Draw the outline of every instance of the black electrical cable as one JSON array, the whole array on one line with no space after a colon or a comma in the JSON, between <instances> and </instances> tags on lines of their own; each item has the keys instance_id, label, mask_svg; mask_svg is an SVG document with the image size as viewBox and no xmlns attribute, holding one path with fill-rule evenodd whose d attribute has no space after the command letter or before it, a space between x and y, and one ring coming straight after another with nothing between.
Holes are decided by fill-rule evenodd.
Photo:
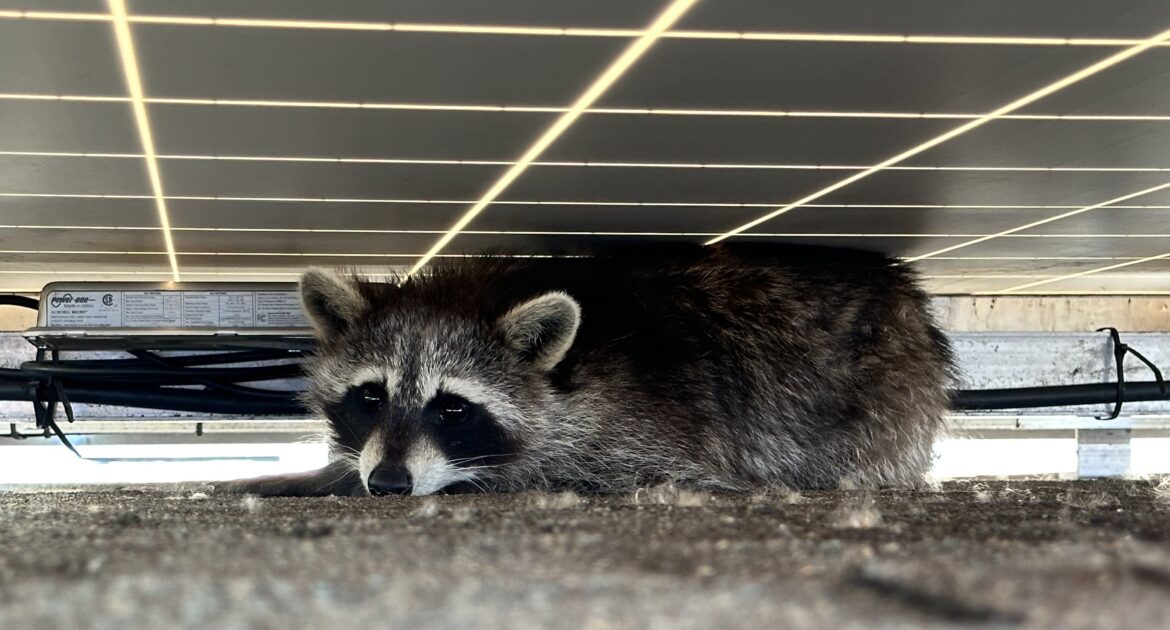
<instances>
[{"instance_id":1,"label":"black electrical cable","mask_svg":"<svg viewBox=\"0 0 1170 630\"><path fill-rule=\"evenodd\" d=\"M288 360L302 360L306 354L299 350L260 349L235 352L160 357L175 367L187 367L231 364L236 363ZM72 359L53 361L53 365L101 369L142 366L144 360L137 358L124 358L120 359Z\"/></svg>"},{"instance_id":2,"label":"black electrical cable","mask_svg":"<svg viewBox=\"0 0 1170 630\"><path fill-rule=\"evenodd\" d=\"M15 306L27 308L35 310L39 310L39 299L18 295L0 295L0 306Z\"/></svg>"},{"instance_id":3,"label":"black electrical cable","mask_svg":"<svg viewBox=\"0 0 1170 630\"><path fill-rule=\"evenodd\" d=\"M304 406L296 397L297 392L289 392L286 398L277 400L258 397L220 393L210 396L206 390L128 386L113 388L106 385L79 384L68 386L70 400L74 403L101 404L127 407L236 415L304 415L308 413ZM0 380L0 400L28 400L27 384Z\"/></svg>"},{"instance_id":4,"label":"black electrical cable","mask_svg":"<svg viewBox=\"0 0 1170 630\"><path fill-rule=\"evenodd\" d=\"M115 369L99 369L54 363L33 361L22 364L20 370L30 377L58 377L67 379L130 380L161 384L197 384L202 380L210 380L232 382L251 382L303 376L301 365L291 364L235 368L211 368L189 367L168 368L156 367L143 364L139 367L130 367Z\"/></svg>"},{"instance_id":5,"label":"black electrical cable","mask_svg":"<svg viewBox=\"0 0 1170 630\"><path fill-rule=\"evenodd\" d=\"M975 390L955 390L952 397L952 408L956 410L982 410L1093 405L1114 403L1118 397L1117 383L1088 384L1019 388ZM1123 402L1140 402L1160 400L1170 400L1170 391L1164 391L1158 382L1126 382Z\"/></svg>"},{"instance_id":6,"label":"black electrical cable","mask_svg":"<svg viewBox=\"0 0 1170 630\"><path fill-rule=\"evenodd\" d=\"M265 389L238 385L231 383L220 383L212 380L200 379L197 383L211 390L219 391L236 394L281 398L287 397L287 391ZM168 360L153 353L143 350L133 350L129 352L135 357L146 362L162 367L170 369L174 367Z\"/></svg>"}]
</instances>

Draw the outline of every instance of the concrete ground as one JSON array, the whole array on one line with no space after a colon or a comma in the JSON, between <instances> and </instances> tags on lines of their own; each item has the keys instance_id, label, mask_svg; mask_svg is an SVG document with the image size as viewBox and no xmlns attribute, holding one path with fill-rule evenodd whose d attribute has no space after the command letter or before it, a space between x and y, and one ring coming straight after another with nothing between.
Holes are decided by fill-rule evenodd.
<instances>
[{"instance_id":1,"label":"concrete ground","mask_svg":"<svg viewBox=\"0 0 1170 630\"><path fill-rule=\"evenodd\" d=\"M660 488L609 498L538 494L388 499L259 499L219 495L197 487L0 493L0 627L5 628L511 628L677 628L980 627L1149 628L1170 626L1170 482L1030 482L951 483L933 491L795 493L776 491L745 496L707 495Z\"/></svg>"}]
</instances>

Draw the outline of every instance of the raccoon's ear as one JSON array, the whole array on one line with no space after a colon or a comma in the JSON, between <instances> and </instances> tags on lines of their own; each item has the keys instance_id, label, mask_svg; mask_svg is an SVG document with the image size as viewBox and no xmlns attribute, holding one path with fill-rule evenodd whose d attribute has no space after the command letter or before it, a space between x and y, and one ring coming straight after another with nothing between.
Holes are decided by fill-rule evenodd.
<instances>
[{"instance_id":1,"label":"raccoon's ear","mask_svg":"<svg viewBox=\"0 0 1170 630\"><path fill-rule=\"evenodd\" d=\"M523 360L529 361L542 371L551 370L561 361L573 343L580 321L580 306L573 298L562 292L550 292L516 306L498 320L497 324L507 342Z\"/></svg>"},{"instance_id":2,"label":"raccoon's ear","mask_svg":"<svg viewBox=\"0 0 1170 630\"><path fill-rule=\"evenodd\" d=\"M301 277L300 286L302 302L310 321L320 334L325 337L341 333L359 317L367 305L365 298L358 291L356 278L321 268L311 268Z\"/></svg>"}]
</instances>

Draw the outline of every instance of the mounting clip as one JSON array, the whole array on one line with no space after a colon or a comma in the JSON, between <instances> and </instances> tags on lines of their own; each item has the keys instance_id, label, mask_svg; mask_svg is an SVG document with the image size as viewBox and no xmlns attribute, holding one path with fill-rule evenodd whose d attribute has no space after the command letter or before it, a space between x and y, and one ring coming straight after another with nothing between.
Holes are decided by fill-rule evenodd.
<instances>
[{"instance_id":1,"label":"mounting clip","mask_svg":"<svg viewBox=\"0 0 1170 630\"><path fill-rule=\"evenodd\" d=\"M1131 354L1142 362L1152 371L1159 386L1160 391L1164 396L1167 392L1167 387L1162 374L1158 367L1138 351L1121 341L1118 330L1112 327L1098 328L1096 332L1109 331L1112 340L1114 357L1116 364L1116 378L1117 394L1112 412L1109 416L1095 416L1099 420L1113 420L1119 417L1125 401L1125 378L1124 361L1127 354Z\"/></svg>"}]
</instances>

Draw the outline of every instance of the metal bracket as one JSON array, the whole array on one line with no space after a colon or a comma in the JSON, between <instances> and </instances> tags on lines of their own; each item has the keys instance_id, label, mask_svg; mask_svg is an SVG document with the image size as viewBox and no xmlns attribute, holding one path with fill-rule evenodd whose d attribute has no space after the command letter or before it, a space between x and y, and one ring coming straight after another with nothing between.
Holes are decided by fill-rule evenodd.
<instances>
[{"instance_id":1,"label":"metal bracket","mask_svg":"<svg viewBox=\"0 0 1170 630\"><path fill-rule=\"evenodd\" d=\"M1113 409L1109 416L1095 416L1099 420L1114 420L1120 416L1125 400L1125 378L1124 361L1127 354L1131 354L1142 362L1152 371L1159 386L1160 391L1164 396L1168 390L1160 369L1139 352L1121 341L1118 329L1111 327L1097 329L1097 332L1109 331L1113 344L1113 351L1116 364L1116 376L1117 394Z\"/></svg>"}]
</instances>

